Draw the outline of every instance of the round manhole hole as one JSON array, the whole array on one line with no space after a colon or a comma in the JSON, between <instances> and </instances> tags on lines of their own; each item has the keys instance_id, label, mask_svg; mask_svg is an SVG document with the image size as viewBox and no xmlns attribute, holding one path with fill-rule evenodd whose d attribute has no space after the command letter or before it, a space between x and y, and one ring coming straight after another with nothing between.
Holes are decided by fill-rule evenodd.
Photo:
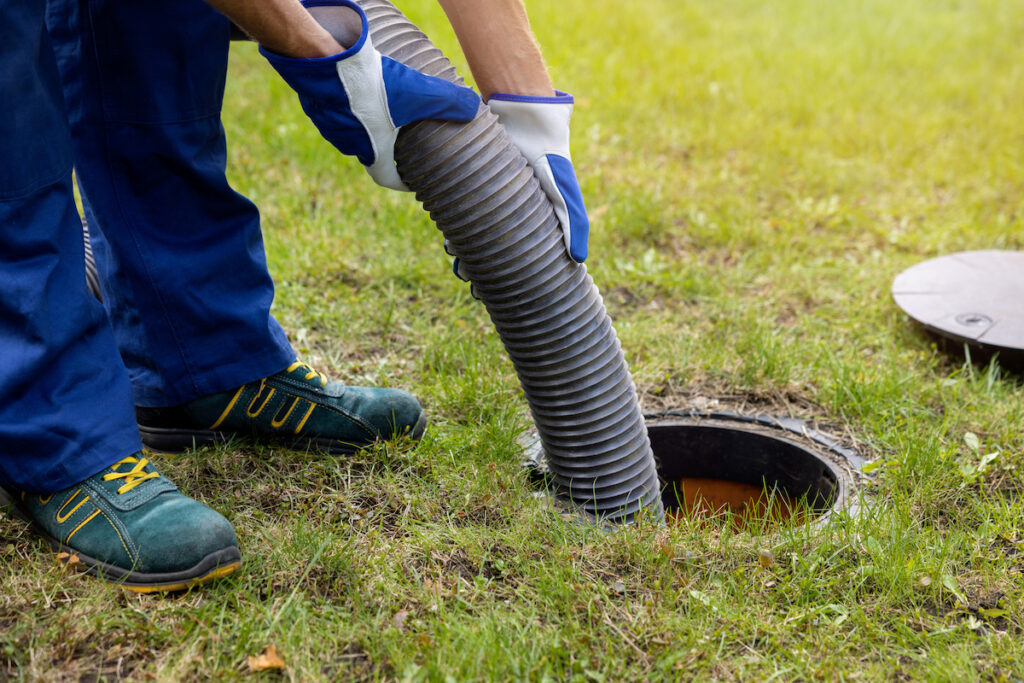
<instances>
[{"instance_id":1,"label":"round manhole hole","mask_svg":"<svg viewBox=\"0 0 1024 683\"><path fill-rule=\"evenodd\" d=\"M850 507L854 500L854 471L859 470L860 458L831 439L810 429L803 422L760 416L723 414L713 416L688 414L666 415L648 419L647 426L660 478L663 482L662 497L668 519L728 514L735 526L744 527L748 521L757 520L771 524L797 523L825 517L833 511Z\"/></svg>"},{"instance_id":2,"label":"round manhole hole","mask_svg":"<svg viewBox=\"0 0 1024 683\"><path fill-rule=\"evenodd\" d=\"M732 517L735 527L750 531L765 530L784 524L819 521L840 510L852 511L857 505L858 480L864 461L858 454L800 420L722 412L714 413L676 412L645 416L661 485L667 520L724 514ZM527 448L528 465L541 481L547 469L542 451L534 436L533 446ZM751 519L767 522L768 526L748 527L745 522Z\"/></svg>"}]
</instances>

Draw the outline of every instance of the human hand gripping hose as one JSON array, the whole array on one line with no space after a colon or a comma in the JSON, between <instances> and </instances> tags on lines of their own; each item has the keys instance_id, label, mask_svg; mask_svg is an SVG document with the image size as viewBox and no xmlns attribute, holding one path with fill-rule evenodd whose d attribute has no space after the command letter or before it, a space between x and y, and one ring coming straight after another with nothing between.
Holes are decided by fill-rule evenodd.
<instances>
[{"instance_id":1,"label":"human hand gripping hose","mask_svg":"<svg viewBox=\"0 0 1024 683\"><path fill-rule=\"evenodd\" d=\"M588 254L589 222L580 187L570 156L570 121L574 103L573 96L557 90L554 97L527 96L499 93L491 94L488 105L533 169L541 186L551 202L556 217L562 230L565 244L571 258L578 263L584 263Z\"/></svg>"},{"instance_id":2,"label":"human hand gripping hose","mask_svg":"<svg viewBox=\"0 0 1024 683\"><path fill-rule=\"evenodd\" d=\"M396 134L392 148L400 184L413 190L439 229L495 325L520 379L551 473L557 496L588 515L604 521L629 524L644 516L659 522L665 518L657 473L637 395L618 340L599 293L587 271L574 257L586 256L585 242L574 242L571 207L568 240L536 171L490 109L477 98L475 117L463 123L469 100L460 94L453 110L395 104L400 97L388 82L387 66L377 78L370 67L360 72L385 83L370 90L385 100ZM340 150L355 150L369 167L381 162L390 136L375 144L359 114L362 89L342 83L343 96L333 91L322 97L331 68L341 73L345 58L370 42L386 57L419 72L462 85L454 68L437 48L387 0L357 0L365 15L360 42L336 57L322 60L330 69L319 69L321 60L301 60L321 75L300 77L292 62L272 62L298 92L310 116ZM335 116L343 120L340 143L332 139ZM352 6L344 0L322 0L315 4ZM411 100L428 100L419 89ZM557 188L558 161L551 166ZM338 109L323 114L324 106ZM542 144L543 157L551 148Z\"/></svg>"},{"instance_id":3,"label":"human hand gripping hose","mask_svg":"<svg viewBox=\"0 0 1024 683\"><path fill-rule=\"evenodd\" d=\"M513 142L533 169L542 188L550 201L562 231L566 249L570 257L577 263L584 263L588 254L589 221L580 187L570 154L570 123L574 100L570 94L557 90L555 96L530 96L501 93L493 93L488 101L489 108L495 114ZM453 272L461 279L468 280L457 257L453 263Z\"/></svg>"},{"instance_id":4,"label":"human hand gripping hose","mask_svg":"<svg viewBox=\"0 0 1024 683\"><path fill-rule=\"evenodd\" d=\"M399 127L424 119L433 119L466 122L474 119L481 100L472 90L435 77L427 76L379 53L373 45L365 13L354 3L347 0L307 0L302 3L306 8L346 8L358 14L361 24L361 33L356 43L337 55L311 59L285 57L260 47L260 51L298 95L304 111L325 138L344 154L358 157L378 185L404 191L409 189L400 178L394 162L394 146Z\"/></svg>"}]
</instances>

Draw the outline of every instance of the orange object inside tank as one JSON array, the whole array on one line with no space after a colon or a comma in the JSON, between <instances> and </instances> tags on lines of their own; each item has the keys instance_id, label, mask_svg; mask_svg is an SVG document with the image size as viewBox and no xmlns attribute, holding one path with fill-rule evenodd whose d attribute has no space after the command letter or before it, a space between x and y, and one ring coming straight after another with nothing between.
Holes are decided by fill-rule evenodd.
<instances>
[{"instance_id":1,"label":"orange object inside tank","mask_svg":"<svg viewBox=\"0 0 1024 683\"><path fill-rule=\"evenodd\" d=\"M778 490L766 492L763 487L727 480L692 477L684 477L677 482L680 508L667 511L671 521L678 521L682 518L701 519L728 514L735 529L744 529L754 520L765 520L773 524L801 524L810 511L806 505Z\"/></svg>"}]
</instances>

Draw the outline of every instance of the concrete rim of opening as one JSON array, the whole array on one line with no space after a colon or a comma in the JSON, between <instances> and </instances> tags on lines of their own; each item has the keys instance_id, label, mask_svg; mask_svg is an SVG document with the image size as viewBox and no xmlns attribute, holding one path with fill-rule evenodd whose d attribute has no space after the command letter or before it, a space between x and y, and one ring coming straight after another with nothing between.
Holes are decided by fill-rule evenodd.
<instances>
[{"instance_id":1,"label":"concrete rim of opening","mask_svg":"<svg viewBox=\"0 0 1024 683\"><path fill-rule=\"evenodd\" d=\"M840 443L837 439L814 428L807 421L794 418L744 414L727 411L680 410L644 414L649 431L673 427L686 428L716 428L754 435L759 439L771 439L788 449L798 458L813 458L827 478L834 482L834 497L819 508L811 524L815 526L823 525L836 513L856 514L863 504L861 493L862 484L867 475L862 470L867 461L858 452ZM524 437L524 465L535 482L546 486L548 482L545 457L536 433L531 430ZM669 483L662 474L666 467L662 459L666 455L655 450L654 454L662 486L666 487ZM575 509L574 516L590 518ZM652 437L653 448L657 437Z\"/></svg>"}]
</instances>

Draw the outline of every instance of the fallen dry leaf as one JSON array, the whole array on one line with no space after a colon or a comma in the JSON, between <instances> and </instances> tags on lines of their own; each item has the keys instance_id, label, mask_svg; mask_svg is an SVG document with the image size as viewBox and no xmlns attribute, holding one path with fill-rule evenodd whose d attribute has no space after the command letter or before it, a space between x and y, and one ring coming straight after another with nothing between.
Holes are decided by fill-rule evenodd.
<instances>
[{"instance_id":1,"label":"fallen dry leaf","mask_svg":"<svg viewBox=\"0 0 1024 683\"><path fill-rule=\"evenodd\" d=\"M269 670L282 670L287 666L279 654L275 645L269 644L263 647L259 655L255 656L249 656L247 661L250 672L255 672Z\"/></svg>"},{"instance_id":2,"label":"fallen dry leaf","mask_svg":"<svg viewBox=\"0 0 1024 683\"><path fill-rule=\"evenodd\" d=\"M405 622L409 616L409 610L400 610L393 615L392 622L393 626L397 628L402 629Z\"/></svg>"},{"instance_id":3,"label":"fallen dry leaf","mask_svg":"<svg viewBox=\"0 0 1024 683\"><path fill-rule=\"evenodd\" d=\"M60 552L57 556L58 561L67 566L77 566L83 564L77 554L65 552Z\"/></svg>"}]
</instances>

